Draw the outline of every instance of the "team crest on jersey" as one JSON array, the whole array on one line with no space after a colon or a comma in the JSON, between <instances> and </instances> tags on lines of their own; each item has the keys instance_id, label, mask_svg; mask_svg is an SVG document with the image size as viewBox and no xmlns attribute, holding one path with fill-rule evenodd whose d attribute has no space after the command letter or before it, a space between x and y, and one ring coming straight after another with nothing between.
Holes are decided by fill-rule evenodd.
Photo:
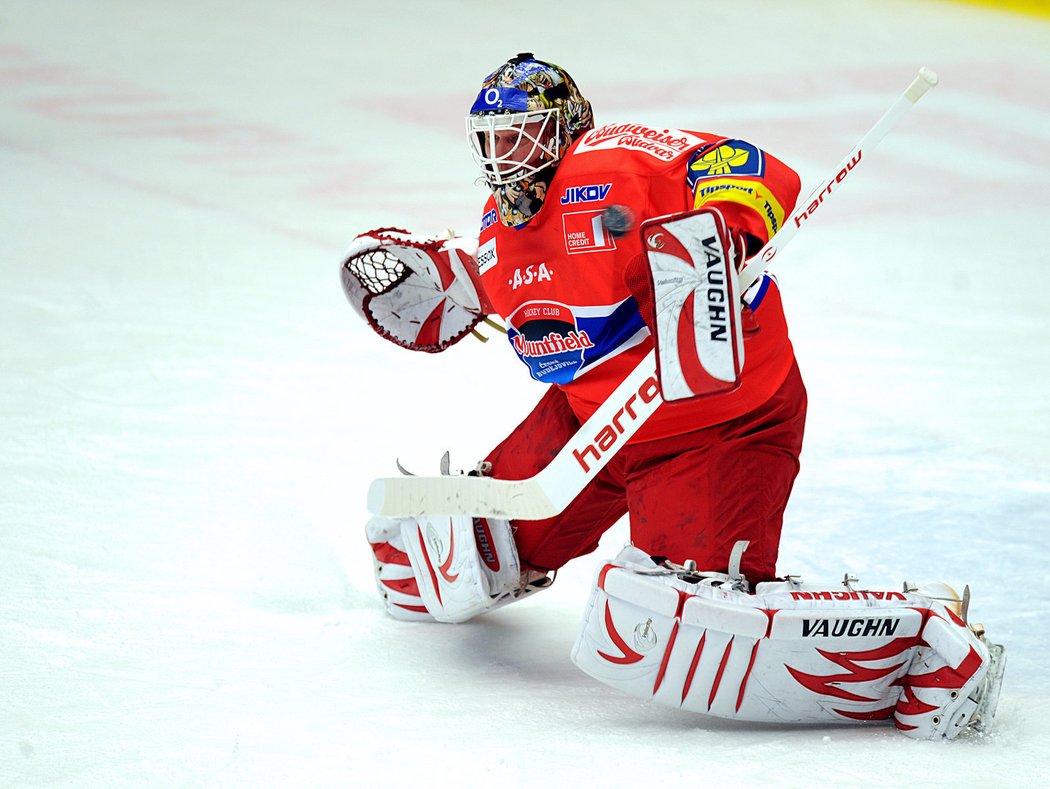
<instances>
[{"instance_id":1,"label":"team crest on jersey","mask_svg":"<svg viewBox=\"0 0 1050 789\"><path fill-rule=\"evenodd\" d=\"M508 318L508 339L521 360L528 366L533 379L551 384L568 383L608 356L641 342L648 333L633 297L619 304L603 307L576 307L553 301L531 301L524 304Z\"/></svg>"},{"instance_id":2,"label":"team crest on jersey","mask_svg":"<svg viewBox=\"0 0 1050 789\"><path fill-rule=\"evenodd\" d=\"M563 227L566 247L566 251L570 254L589 252L602 252L616 249L615 239L605 226L603 220L603 210L563 213Z\"/></svg>"},{"instance_id":3,"label":"team crest on jersey","mask_svg":"<svg viewBox=\"0 0 1050 789\"><path fill-rule=\"evenodd\" d=\"M517 354L529 367L534 379L553 383L571 381L576 369L583 363L585 350L594 349L595 345L587 330L579 327L572 310L568 305L552 302L528 302L508 319L513 328L507 334Z\"/></svg>"},{"instance_id":4,"label":"team crest on jersey","mask_svg":"<svg viewBox=\"0 0 1050 789\"><path fill-rule=\"evenodd\" d=\"M687 180L691 188L695 189L697 182L703 179L728 176L742 176L763 177L765 169L764 153L755 146L740 140L728 140L714 147L702 148L693 154L687 167Z\"/></svg>"}]
</instances>

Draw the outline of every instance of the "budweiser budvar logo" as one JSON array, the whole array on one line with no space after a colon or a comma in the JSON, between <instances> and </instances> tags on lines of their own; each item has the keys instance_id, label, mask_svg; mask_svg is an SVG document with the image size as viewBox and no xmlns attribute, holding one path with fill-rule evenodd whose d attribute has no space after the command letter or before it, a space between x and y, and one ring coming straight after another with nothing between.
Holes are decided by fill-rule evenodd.
<instances>
[{"instance_id":1,"label":"budweiser budvar logo","mask_svg":"<svg viewBox=\"0 0 1050 789\"><path fill-rule=\"evenodd\" d=\"M672 129L657 130L640 124L611 124L594 130L587 134L580 143L578 152L618 147L626 147L638 150L665 160L670 160L691 149L703 140L684 131Z\"/></svg>"}]
</instances>

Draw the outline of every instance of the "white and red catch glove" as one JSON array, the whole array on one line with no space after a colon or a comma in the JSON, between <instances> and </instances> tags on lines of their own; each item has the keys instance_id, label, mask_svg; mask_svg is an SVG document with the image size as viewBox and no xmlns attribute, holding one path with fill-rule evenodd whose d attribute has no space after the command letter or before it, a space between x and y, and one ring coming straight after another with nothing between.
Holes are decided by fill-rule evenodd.
<instances>
[{"instance_id":1,"label":"white and red catch glove","mask_svg":"<svg viewBox=\"0 0 1050 789\"><path fill-rule=\"evenodd\" d=\"M358 235L351 244L341 265L341 279L345 295L355 309L379 335L403 347L424 352L440 352L466 336L492 309L481 286L475 259L477 240L464 237L418 236L396 228L381 228Z\"/></svg>"}]
</instances>

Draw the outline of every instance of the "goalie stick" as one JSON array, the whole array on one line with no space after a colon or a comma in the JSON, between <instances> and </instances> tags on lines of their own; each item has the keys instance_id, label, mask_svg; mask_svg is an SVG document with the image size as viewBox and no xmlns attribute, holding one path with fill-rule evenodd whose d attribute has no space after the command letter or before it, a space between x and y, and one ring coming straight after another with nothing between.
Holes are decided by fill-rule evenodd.
<instances>
[{"instance_id":1,"label":"goalie stick","mask_svg":"<svg viewBox=\"0 0 1050 789\"><path fill-rule=\"evenodd\" d=\"M522 520L537 520L552 517L562 512L663 402L657 377L656 350L648 354L543 470L529 479L514 481L463 475L429 477L413 476L375 479L369 489L367 503L372 514L392 518L417 517L425 515L467 515ZM824 201L837 193L836 187L860 165L865 151L875 146L908 111L938 81L935 72L923 67L914 81L836 167L794 211L779 230L740 273L738 293L744 293Z\"/></svg>"}]
</instances>

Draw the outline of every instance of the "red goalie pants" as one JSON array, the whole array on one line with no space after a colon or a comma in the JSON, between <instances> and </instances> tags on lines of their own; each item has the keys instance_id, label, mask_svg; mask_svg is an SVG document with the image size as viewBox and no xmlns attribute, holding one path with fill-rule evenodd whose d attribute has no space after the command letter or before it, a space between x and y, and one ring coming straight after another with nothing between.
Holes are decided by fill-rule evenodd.
<instances>
[{"instance_id":1,"label":"red goalie pants","mask_svg":"<svg viewBox=\"0 0 1050 789\"><path fill-rule=\"evenodd\" d=\"M733 546L739 540L751 541L742 561L742 571L752 583L774 579L784 511L798 470L807 405L806 391L796 364L778 391L760 407L734 420L673 437L625 446L561 515L543 521L513 521L521 561L540 569L552 570L595 549L602 534L629 512L631 542L651 555L665 556L678 564L693 558L700 570L726 571ZM562 392L553 386L521 425L488 456L494 477L511 480L529 478L547 465L581 425Z\"/></svg>"}]
</instances>

